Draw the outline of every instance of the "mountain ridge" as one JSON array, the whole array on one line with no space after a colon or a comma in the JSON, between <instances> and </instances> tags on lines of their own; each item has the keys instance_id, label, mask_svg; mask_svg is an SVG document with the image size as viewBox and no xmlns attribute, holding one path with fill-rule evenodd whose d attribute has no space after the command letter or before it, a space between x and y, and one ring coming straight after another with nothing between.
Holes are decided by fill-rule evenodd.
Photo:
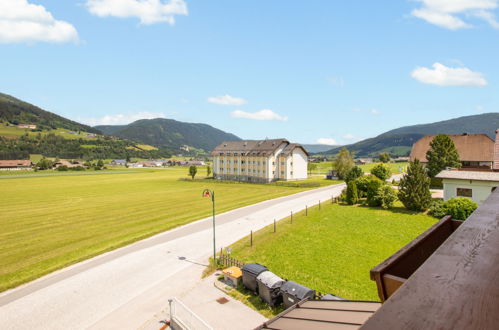
<instances>
[{"instance_id":1,"label":"mountain ridge","mask_svg":"<svg viewBox=\"0 0 499 330\"><path fill-rule=\"evenodd\" d=\"M358 157L369 157L376 156L382 152L388 152L394 156L407 156L410 152L412 145L423 136L441 134L460 134L464 133L475 134L483 133L495 140L495 130L499 128L499 113L495 112L459 117L431 123L405 126L387 131L375 137L366 139L349 145L344 146ZM343 147L335 147L325 152L325 154L335 154Z\"/></svg>"}]
</instances>

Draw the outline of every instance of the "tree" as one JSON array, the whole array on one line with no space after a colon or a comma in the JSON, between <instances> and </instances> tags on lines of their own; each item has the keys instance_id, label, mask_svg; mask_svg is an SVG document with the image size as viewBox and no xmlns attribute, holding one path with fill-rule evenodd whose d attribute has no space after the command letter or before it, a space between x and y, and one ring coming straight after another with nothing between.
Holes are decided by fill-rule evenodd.
<instances>
[{"instance_id":1,"label":"tree","mask_svg":"<svg viewBox=\"0 0 499 330\"><path fill-rule=\"evenodd\" d=\"M407 209L417 211L422 211L428 208L432 200L431 198L430 185L430 179L426 173L426 171L422 164L417 159L409 163L407 170L407 174L400 179L398 197Z\"/></svg>"},{"instance_id":2,"label":"tree","mask_svg":"<svg viewBox=\"0 0 499 330\"><path fill-rule=\"evenodd\" d=\"M337 171L339 179L345 179L346 175L350 170L350 169L354 167L354 162L350 152L344 146L340 151L339 153L333 161L333 168Z\"/></svg>"},{"instance_id":3,"label":"tree","mask_svg":"<svg viewBox=\"0 0 499 330\"><path fill-rule=\"evenodd\" d=\"M379 154L379 160L383 163L388 163L391 159L390 154L385 152L386 153L383 153Z\"/></svg>"},{"instance_id":4,"label":"tree","mask_svg":"<svg viewBox=\"0 0 499 330\"><path fill-rule=\"evenodd\" d=\"M311 172L315 171L317 168L317 164L310 162L309 161L307 165L308 173L310 176Z\"/></svg>"},{"instance_id":5,"label":"tree","mask_svg":"<svg viewBox=\"0 0 499 330\"><path fill-rule=\"evenodd\" d=\"M386 165L382 164L378 164L371 169L371 174L372 174L378 178L383 181L385 181L390 178L391 174L391 172L389 168Z\"/></svg>"},{"instance_id":6,"label":"tree","mask_svg":"<svg viewBox=\"0 0 499 330\"><path fill-rule=\"evenodd\" d=\"M351 181L353 181L363 176L364 176L364 172L362 170L359 166L354 166L348 171L346 175L345 180L347 183Z\"/></svg>"},{"instance_id":7,"label":"tree","mask_svg":"<svg viewBox=\"0 0 499 330\"><path fill-rule=\"evenodd\" d=\"M206 167L207 177L210 177L211 173L211 168L209 165Z\"/></svg>"},{"instance_id":8,"label":"tree","mask_svg":"<svg viewBox=\"0 0 499 330\"><path fill-rule=\"evenodd\" d=\"M194 165L193 165L189 167L189 177L190 175L193 180L194 180L194 178L197 173L197 167Z\"/></svg>"},{"instance_id":9,"label":"tree","mask_svg":"<svg viewBox=\"0 0 499 330\"><path fill-rule=\"evenodd\" d=\"M430 148L426 154L426 158L428 161L427 167L428 169L428 175L432 178L436 176L440 172L448 167L455 168L460 168L461 164L459 160L459 155L455 146L452 140L446 134L440 134L436 135L430 143Z\"/></svg>"},{"instance_id":10,"label":"tree","mask_svg":"<svg viewBox=\"0 0 499 330\"><path fill-rule=\"evenodd\" d=\"M345 199L348 205L353 205L357 204L358 200L358 196L357 187L355 181L352 180L347 183L346 197Z\"/></svg>"},{"instance_id":11,"label":"tree","mask_svg":"<svg viewBox=\"0 0 499 330\"><path fill-rule=\"evenodd\" d=\"M36 164L36 168L40 170L47 170L52 168L53 167L53 163L51 160L47 159L44 157Z\"/></svg>"},{"instance_id":12,"label":"tree","mask_svg":"<svg viewBox=\"0 0 499 330\"><path fill-rule=\"evenodd\" d=\"M96 165L96 169L99 168L97 169L102 169L104 166L104 164L102 160L100 159L99 159Z\"/></svg>"}]
</instances>

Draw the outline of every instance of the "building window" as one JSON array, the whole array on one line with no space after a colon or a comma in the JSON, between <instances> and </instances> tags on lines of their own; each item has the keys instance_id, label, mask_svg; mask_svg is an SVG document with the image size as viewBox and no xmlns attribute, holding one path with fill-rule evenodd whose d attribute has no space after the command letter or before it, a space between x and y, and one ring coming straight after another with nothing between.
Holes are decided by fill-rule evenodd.
<instances>
[{"instance_id":1,"label":"building window","mask_svg":"<svg viewBox=\"0 0 499 330\"><path fill-rule=\"evenodd\" d=\"M472 198L472 189L466 188L457 188L456 195L459 197L467 197Z\"/></svg>"},{"instance_id":2,"label":"building window","mask_svg":"<svg viewBox=\"0 0 499 330\"><path fill-rule=\"evenodd\" d=\"M293 171L291 171L290 173L291 177L293 175Z\"/></svg>"},{"instance_id":3,"label":"building window","mask_svg":"<svg viewBox=\"0 0 499 330\"><path fill-rule=\"evenodd\" d=\"M293 162L291 162L290 165L293 166Z\"/></svg>"},{"instance_id":4,"label":"building window","mask_svg":"<svg viewBox=\"0 0 499 330\"><path fill-rule=\"evenodd\" d=\"M284 171L281 171L281 175L284 175Z\"/></svg>"},{"instance_id":5,"label":"building window","mask_svg":"<svg viewBox=\"0 0 499 330\"><path fill-rule=\"evenodd\" d=\"M241 164L245 164L245 161L243 160L242 159Z\"/></svg>"},{"instance_id":6,"label":"building window","mask_svg":"<svg viewBox=\"0 0 499 330\"><path fill-rule=\"evenodd\" d=\"M281 166L284 166L285 163L283 162L281 162Z\"/></svg>"},{"instance_id":7,"label":"building window","mask_svg":"<svg viewBox=\"0 0 499 330\"><path fill-rule=\"evenodd\" d=\"M272 171L272 175L276 174L275 173L275 171Z\"/></svg>"},{"instance_id":8,"label":"building window","mask_svg":"<svg viewBox=\"0 0 499 330\"><path fill-rule=\"evenodd\" d=\"M275 165L275 162L272 162L272 165Z\"/></svg>"}]
</instances>

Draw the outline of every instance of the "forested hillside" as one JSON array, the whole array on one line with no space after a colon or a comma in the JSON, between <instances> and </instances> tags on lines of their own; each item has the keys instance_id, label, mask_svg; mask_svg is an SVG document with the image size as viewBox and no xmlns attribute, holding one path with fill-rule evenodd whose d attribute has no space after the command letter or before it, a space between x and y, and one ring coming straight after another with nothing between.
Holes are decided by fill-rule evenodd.
<instances>
[{"instance_id":1,"label":"forested hillside","mask_svg":"<svg viewBox=\"0 0 499 330\"><path fill-rule=\"evenodd\" d=\"M447 134L458 134L467 133L474 134L483 133L488 135L495 140L495 130L499 128L499 113L487 113L478 115L468 116L427 124L402 127L384 133L373 138L370 138L345 147L356 154L357 157L377 156L380 152L388 152L393 156L408 156L412 146L417 140L426 135ZM336 147L326 152L326 154L335 154L342 148Z\"/></svg>"},{"instance_id":2,"label":"forested hillside","mask_svg":"<svg viewBox=\"0 0 499 330\"><path fill-rule=\"evenodd\" d=\"M50 112L44 110L31 104L25 102L6 94L0 93L0 122L10 123L15 125L20 124L36 124L38 130L47 130L59 128L63 128L76 131L83 131L91 133L101 134L101 132L96 129L65 118Z\"/></svg>"},{"instance_id":3,"label":"forested hillside","mask_svg":"<svg viewBox=\"0 0 499 330\"><path fill-rule=\"evenodd\" d=\"M128 125L112 126L96 126L95 128L107 134L144 143L158 147L167 148L171 150L179 150L180 147L187 146L202 149L206 152L210 152L215 147L224 141L236 141L241 139L232 134L220 130L206 124L180 122L172 119L157 118L148 120L146 119L136 121Z\"/></svg>"}]
</instances>

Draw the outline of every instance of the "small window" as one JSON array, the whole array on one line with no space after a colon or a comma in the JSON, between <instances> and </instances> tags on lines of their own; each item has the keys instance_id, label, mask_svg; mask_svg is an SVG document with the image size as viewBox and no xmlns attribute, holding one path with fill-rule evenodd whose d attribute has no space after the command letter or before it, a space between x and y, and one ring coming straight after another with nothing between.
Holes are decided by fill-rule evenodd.
<instances>
[{"instance_id":1,"label":"small window","mask_svg":"<svg viewBox=\"0 0 499 330\"><path fill-rule=\"evenodd\" d=\"M471 198L472 196L472 189L466 188L457 188L456 195L459 197L467 197Z\"/></svg>"},{"instance_id":2,"label":"small window","mask_svg":"<svg viewBox=\"0 0 499 330\"><path fill-rule=\"evenodd\" d=\"M275 165L275 162L272 162L272 165Z\"/></svg>"},{"instance_id":3,"label":"small window","mask_svg":"<svg viewBox=\"0 0 499 330\"><path fill-rule=\"evenodd\" d=\"M293 171L291 171L290 173L291 177L293 175Z\"/></svg>"}]
</instances>

